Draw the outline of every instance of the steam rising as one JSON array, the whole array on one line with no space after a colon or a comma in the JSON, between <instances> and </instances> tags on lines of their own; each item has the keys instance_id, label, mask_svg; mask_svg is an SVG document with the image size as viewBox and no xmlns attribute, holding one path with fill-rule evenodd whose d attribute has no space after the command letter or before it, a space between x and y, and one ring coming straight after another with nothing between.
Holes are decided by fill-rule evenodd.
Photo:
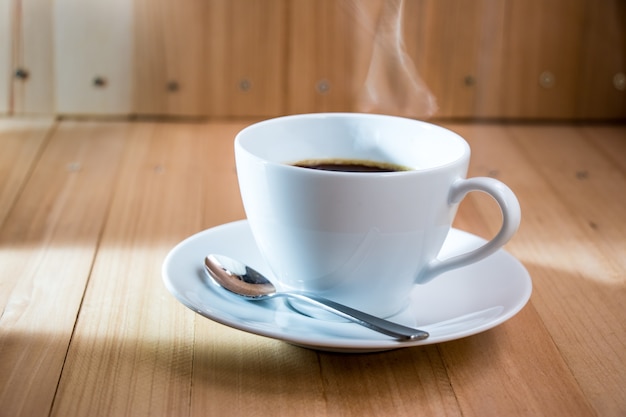
<instances>
[{"instance_id":1,"label":"steam rising","mask_svg":"<svg viewBox=\"0 0 626 417\"><path fill-rule=\"evenodd\" d=\"M375 3L358 0L349 0L346 4L353 15L362 26L367 40L371 41L372 49L368 72L364 83L358 95L356 106L358 111L384 113L420 118L432 116L437 110L436 100L426 85L420 77L412 60L407 53L403 39L403 20L404 0L383 0Z\"/></svg>"}]
</instances>

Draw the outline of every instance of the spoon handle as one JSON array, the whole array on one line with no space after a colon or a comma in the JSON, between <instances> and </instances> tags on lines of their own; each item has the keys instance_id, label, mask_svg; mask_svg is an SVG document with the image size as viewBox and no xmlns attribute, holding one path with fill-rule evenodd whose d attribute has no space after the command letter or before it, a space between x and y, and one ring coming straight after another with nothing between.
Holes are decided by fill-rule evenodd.
<instances>
[{"instance_id":1,"label":"spoon handle","mask_svg":"<svg viewBox=\"0 0 626 417\"><path fill-rule=\"evenodd\" d=\"M363 312L321 297L306 293L296 292L280 292L275 295L287 296L310 303L327 311L371 329L378 332L391 336L399 340L409 340L413 341L426 339L429 335L427 332L398 324Z\"/></svg>"}]
</instances>

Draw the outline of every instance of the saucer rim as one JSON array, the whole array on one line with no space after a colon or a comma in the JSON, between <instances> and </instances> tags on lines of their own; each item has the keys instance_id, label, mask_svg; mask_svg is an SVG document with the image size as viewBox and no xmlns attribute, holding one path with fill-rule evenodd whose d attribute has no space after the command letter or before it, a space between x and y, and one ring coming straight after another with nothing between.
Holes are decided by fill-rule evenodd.
<instances>
[{"instance_id":1,"label":"saucer rim","mask_svg":"<svg viewBox=\"0 0 626 417\"><path fill-rule=\"evenodd\" d=\"M250 233L248 222L244 219L218 225L198 232L182 240L170 250L164 260L162 267L162 280L168 291L182 304L199 315L213 321L232 328L261 336L283 341L290 344L310 349L335 352L356 353L376 352L416 346L440 343L459 339L480 333L493 328L507 321L518 313L528 302L532 293L532 283L529 273L519 260L503 249L499 249L494 255L504 256L508 262L515 264L521 274L518 278L524 281L524 292L519 294L514 305L501 309L507 311L503 314L498 314L494 319L475 327L469 327L463 331L452 332L446 336L431 337L420 341L399 341L392 339L369 339L357 337L338 340L338 339L316 332L306 337L299 335L287 334L279 326L274 329L266 328L262 322L255 324L247 323L230 312L225 311L221 314L203 309L183 294L169 270L172 263L179 254L199 240L208 236L230 231L234 235L245 233ZM242 306L250 306L249 302L206 285L207 294L220 297L226 296ZM451 227L451 233L465 238L484 242L485 240L468 232L457 229ZM319 324L320 320L302 315L292 310L293 315L312 320ZM358 326L352 322L345 325ZM252 243L256 250L256 244ZM488 257L483 262L488 261Z\"/></svg>"}]
</instances>

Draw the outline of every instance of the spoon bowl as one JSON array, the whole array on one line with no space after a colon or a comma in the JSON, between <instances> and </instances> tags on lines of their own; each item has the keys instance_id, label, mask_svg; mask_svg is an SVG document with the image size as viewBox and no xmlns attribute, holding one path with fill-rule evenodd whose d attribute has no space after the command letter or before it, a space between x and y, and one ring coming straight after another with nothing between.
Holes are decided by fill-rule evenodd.
<instances>
[{"instance_id":1,"label":"spoon bowl","mask_svg":"<svg viewBox=\"0 0 626 417\"><path fill-rule=\"evenodd\" d=\"M310 304L383 334L393 337L399 340L422 340L430 336L427 332L398 324L366 313L321 297L308 293L293 291L277 291L275 286L262 274L250 267L238 261L223 255L211 254L205 258L205 267L208 274L217 285L230 292L249 300L262 300L277 297L290 297Z\"/></svg>"}]
</instances>

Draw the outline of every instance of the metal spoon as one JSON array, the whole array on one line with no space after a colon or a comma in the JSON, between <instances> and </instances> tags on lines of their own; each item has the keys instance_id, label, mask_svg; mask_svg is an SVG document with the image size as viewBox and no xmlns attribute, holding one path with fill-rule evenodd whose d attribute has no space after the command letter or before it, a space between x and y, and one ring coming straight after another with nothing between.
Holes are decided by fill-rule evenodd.
<instances>
[{"instance_id":1,"label":"metal spoon","mask_svg":"<svg viewBox=\"0 0 626 417\"><path fill-rule=\"evenodd\" d=\"M235 294L250 300L262 300L279 296L290 297L306 302L378 332L391 336L399 340L424 340L430 335L424 331L404 326L382 319L315 295L301 292L278 292L272 283L264 276L255 270L238 261L222 255L211 254L205 258L205 267L213 281L221 287Z\"/></svg>"}]
</instances>

